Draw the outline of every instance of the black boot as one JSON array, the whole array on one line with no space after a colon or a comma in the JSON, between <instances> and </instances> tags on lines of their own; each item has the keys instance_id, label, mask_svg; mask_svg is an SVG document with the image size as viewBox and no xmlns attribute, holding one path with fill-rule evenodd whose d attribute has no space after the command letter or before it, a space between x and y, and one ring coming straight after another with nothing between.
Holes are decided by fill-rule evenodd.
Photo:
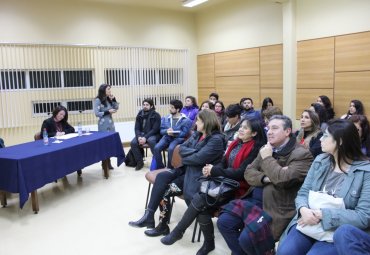
<instances>
[{"instance_id":1,"label":"black boot","mask_svg":"<svg viewBox=\"0 0 370 255\"><path fill-rule=\"evenodd\" d=\"M144 162L142 161L138 161L136 166L135 169L136 171L141 170L144 166Z\"/></svg>"},{"instance_id":2,"label":"black boot","mask_svg":"<svg viewBox=\"0 0 370 255\"><path fill-rule=\"evenodd\" d=\"M214 238L213 240L205 241L204 242L202 246L198 251L196 254L197 255L206 255L210 252L215 249L215 243Z\"/></svg>"},{"instance_id":3,"label":"black boot","mask_svg":"<svg viewBox=\"0 0 370 255\"><path fill-rule=\"evenodd\" d=\"M210 252L215 249L214 232L214 228L211 216L208 214L200 214L198 218L199 225L202 232L204 236L204 240L205 240L202 246L195 255L206 255Z\"/></svg>"},{"instance_id":4,"label":"black boot","mask_svg":"<svg viewBox=\"0 0 370 255\"><path fill-rule=\"evenodd\" d=\"M133 227L137 227L139 228L143 227L154 228L155 224L154 217L154 211L147 209L143 217L137 221L133 221L129 222L129 225Z\"/></svg>"},{"instance_id":5,"label":"black boot","mask_svg":"<svg viewBox=\"0 0 370 255\"><path fill-rule=\"evenodd\" d=\"M179 240L183 237L183 233L182 232L178 232L178 231L174 229L171 233L160 239L162 240L160 240L163 244L167 245L171 245L175 243L175 242Z\"/></svg>"},{"instance_id":6,"label":"black boot","mask_svg":"<svg viewBox=\"0 0 370 255\"><path fill-rule=\"evenodd\" d=\"M183 216L178 224L175 228L170 234L163 238L161 240L162 243L167 245L171 245L178 240L182 239L183 234L190 225L199 214L200 212L194 207L192 203L191 203L185 212Z\"/></svg>"},{"instance_id":7,"label":"black boot","mask_svg":"<svg viewBox=\"0 0 370 255\"><path fill-rule=\"evenodd\" d=\"M161 235L165 235L165 236L169 234L170 230L166 222L160 222L154 229L150 229L145 231L145 235L152 237L160 236Z\"/></svg>"}]
</instances>

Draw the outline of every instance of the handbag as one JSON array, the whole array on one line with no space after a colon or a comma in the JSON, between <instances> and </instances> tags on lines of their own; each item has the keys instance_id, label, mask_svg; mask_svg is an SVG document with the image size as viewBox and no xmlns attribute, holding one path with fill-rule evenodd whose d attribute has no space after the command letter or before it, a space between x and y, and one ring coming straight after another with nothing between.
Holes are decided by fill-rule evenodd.
<instances>
[{"instance_id":1,"label":"handbag","mask_svg":"<svg viewBox=\"0 0 370 255\"><path fill-rule=\"evenodd\" d=\"M201 182L200 191L202 193L207 194L206 198L206 202L208 206L214 206L219 201L230 196L230 194L240 187L240 185L238 181L221 176L213 177L208 177L202 176L198 178L197 177L197 181ZM215 201L211 203L207 201L208 196L212 197Z\"/></svg>"},{"instance_id":2,"label":"handbag","mask_svg":"<svg viewBox=\"0 0 370 255\"><path fill-rule=\"evenodd\" d=\"M314 210L323 208L344 209L345 207L344 203L343 198L338 198L328 194L325 192L318 191L314 191L310 190L309 192L309 196L308 200L309 208ZM315 225L307 225L303 227L298 225L297 225L296 229L302 233L306 235L319 241L333 242L334 231L329 230L327 231L324 230L320 222Z\"/></svg>"}]
</instances>

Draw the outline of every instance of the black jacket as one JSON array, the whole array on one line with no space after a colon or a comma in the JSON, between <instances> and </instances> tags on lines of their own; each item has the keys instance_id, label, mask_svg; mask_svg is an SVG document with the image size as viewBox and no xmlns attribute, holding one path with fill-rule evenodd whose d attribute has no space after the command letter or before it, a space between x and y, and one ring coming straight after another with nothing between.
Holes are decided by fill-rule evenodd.
<instances>
[{"instance_id":1,"label":"black jacket","mask_svg":"<svg viewBox=\"0 0 370 255\"><path fill-rule=\"evenodd\" d=\"M45 127L47 131L49 137L53 137L55 136L57 131L56 129L56 125L53 117L52 117L43 121L43 123L41 129L41 137L44 129ZM73 127L69 124L66 122L62 122L62 131L66 133L66 134L70 133L74 133L75 131L74 127Z\"/></svg>"},{"instance_id":2,"label":"black jacket","mask_svg":"<svg viewBox=\"0 0 370 255\"><path fill-rule=\"evenodd\" d=\"M149 110L149 111L145 127L143 127L143 122L145 117L144 115L144 111L142 110L141 109L137 115L135 123L135 134L136 138L140 137L144 137L147 139L151 136L158 136L159 139L160 134L161 116L153 109Z\"/></svg>"}]
</instances>

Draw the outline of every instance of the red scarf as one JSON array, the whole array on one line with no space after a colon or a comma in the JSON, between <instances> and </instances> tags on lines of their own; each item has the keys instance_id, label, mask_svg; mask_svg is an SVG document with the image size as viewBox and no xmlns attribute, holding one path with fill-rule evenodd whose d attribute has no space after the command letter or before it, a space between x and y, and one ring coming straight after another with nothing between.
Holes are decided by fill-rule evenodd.
<instances>
[{"instance_id":1,"label":"red scarf","mask_svg":"<svg viewBox=\"0 0 370 255\"><path fill-rule=\"evenodd\" d=\"M255 143L255 140L251 140L243 144L236 156L233 163L233 169L236 169L240 167L240 166L243 162L247 158L254 147ZM240 187L235 193L235 197L238 198L242 197L246 193L250 186L245 180L241 180L240 182L239 180L240 186ZM229 146L225 156L226 157L226 161L228 161L230 153L238 144L240 140L238 139L232 142Z\"/></svg>"}]
</instances>

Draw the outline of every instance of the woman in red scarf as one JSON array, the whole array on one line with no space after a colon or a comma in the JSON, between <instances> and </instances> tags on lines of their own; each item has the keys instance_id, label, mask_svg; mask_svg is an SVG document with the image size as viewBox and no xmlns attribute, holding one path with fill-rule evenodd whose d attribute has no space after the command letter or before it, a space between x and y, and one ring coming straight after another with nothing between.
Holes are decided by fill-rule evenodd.
<instances>
[{"instance_id":1,"label":"woman in red scarf","mask_svg":"<svg viewBox=\"0 0 370 255\"><path fill-rule=\"evenodd\" d=\"M210 203L214 202L213 198L203 193L197 193L193 198L188 208L180 221L173 231L168 235L161 239L162 244L170 245L182 238L184 231L190 226L194 219L198 217L198 221L204 237L204 243L197 255L207 254L215 248L214 239L214 229L212 221L213 212L220 206L235 198L240 198L248 191L249 187L248 183L244 180L244 172L246 168L257 156L260 148L266 143L266 136L259 120L244 120L241 125L238 132L238 139L231 143L222 161L216 165L207 165L203 167L203 175L208 176L224 176L236 180L240 182L240 187L231 198L216 202L218 203L214 206L210 207L206 201Z\"/></svg>"}]
</instances>

